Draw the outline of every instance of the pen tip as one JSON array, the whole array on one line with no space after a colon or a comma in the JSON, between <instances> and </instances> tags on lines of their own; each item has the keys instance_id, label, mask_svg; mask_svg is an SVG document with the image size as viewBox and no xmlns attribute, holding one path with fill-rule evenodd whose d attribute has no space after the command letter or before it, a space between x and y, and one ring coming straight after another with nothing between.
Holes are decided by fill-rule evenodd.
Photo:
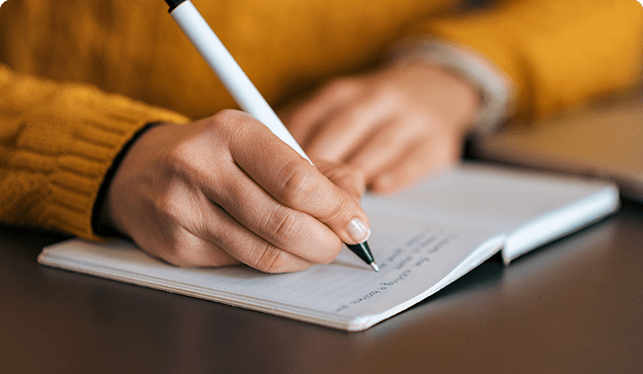
<instances>
[{"instance_id":1,"label":"pen tip","mask_svg":"<svg viewBox=\"0 0 643 374\"><path fill-rule=\"evenodd\" d=\"M373 262L369 265L377 272L379 272L380 269L379 269L378 265L374 262Z\"/></svg>"}]
</instances>

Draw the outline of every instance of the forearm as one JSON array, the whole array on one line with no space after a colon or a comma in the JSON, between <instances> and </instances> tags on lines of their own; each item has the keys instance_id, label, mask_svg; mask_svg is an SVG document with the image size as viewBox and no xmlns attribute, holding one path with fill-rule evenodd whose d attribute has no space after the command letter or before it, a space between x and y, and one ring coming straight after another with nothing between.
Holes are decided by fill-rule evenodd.
<instances>
[{"instance_id":1,"label":"forearm","mask_svg":"<svg viewBox=\"0 0 643 374\"><path fill-rule=\"evenodd\" d=\"M0 220L5 223L37 226L59 230L87 238L96 237L91 225L94 205L105 176L119 152L132 136L147 123L156 121L185 122L185 117L164 110L147 106L117 95L109 95L87 86L49 82L14 73L5 66L0 65L0 167L2 174L0 181Z\"/></svg>"}]
</instances>

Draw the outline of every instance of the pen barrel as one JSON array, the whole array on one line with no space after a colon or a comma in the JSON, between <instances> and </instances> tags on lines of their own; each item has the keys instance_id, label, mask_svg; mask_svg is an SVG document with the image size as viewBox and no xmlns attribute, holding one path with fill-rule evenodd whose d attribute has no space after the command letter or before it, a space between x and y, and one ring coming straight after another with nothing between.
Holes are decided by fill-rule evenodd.
<instances>
[{"instance_id":1,"label":"pen barrel","mask_svg":"<svg viewBox=\"0 0 643 374\"><path fill-rule=\"evenodd\" d=\"M367 242L364 242L359 244L346 244L347 248L361 259L368 264L374 263L374 259L371 252Z\"/></svg>"},{"instance_id":2,"label":"pen barrel","mask_svg":"<svg viewBox=\"0 0 643 374\"><path fill-rule=\"evenodd\" d=\"M215 73L240 107L265 125L278 137L297 152L304 158L310 162L310 160L279 118L237 63L198 11L190 1L184 1L173 9L170 14L190 41Z\"/></svg>"}]
</instances>

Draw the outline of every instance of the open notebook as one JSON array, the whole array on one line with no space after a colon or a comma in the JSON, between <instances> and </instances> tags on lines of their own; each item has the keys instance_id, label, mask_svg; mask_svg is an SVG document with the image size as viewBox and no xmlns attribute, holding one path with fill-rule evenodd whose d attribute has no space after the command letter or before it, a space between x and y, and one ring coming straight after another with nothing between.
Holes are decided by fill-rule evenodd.
<instances>
[{"instance_id":1,"label":"open notebook","mask_svg":"<svg viewBox=\"0 0 643 374\"><path fill-rule=\"evenodd\" d=\"M315 266L302 272L275 275L265 274L244 266L227 267L215 269L174 267L145 254L127 241L116 241L100 244L79 240L71 240L44 248L38 260L42 264L255 310L317 324L352 331L363 330L402 311L443 288L500 251L505 263L530 250L597 220L618 209L619 199L617 188L609 183L541 174L527 173L475 164L463 164L430 178L396 195L385 197L365 197L362 204L369 215L373 235L368 241L382 271L376 273L346 248L332 264Z\"/></svg>"}]
</instances>

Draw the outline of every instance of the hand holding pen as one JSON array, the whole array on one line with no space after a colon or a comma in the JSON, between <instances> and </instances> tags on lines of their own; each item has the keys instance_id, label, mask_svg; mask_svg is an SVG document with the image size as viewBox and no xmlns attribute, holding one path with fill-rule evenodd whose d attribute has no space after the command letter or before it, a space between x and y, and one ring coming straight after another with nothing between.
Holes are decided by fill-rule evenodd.
<instances>
[{"instance_id":1,"label":"hand holding pen","mask_svg":"<svg viewBox=\"0 0 643 374\"><path fill-rule=\"evenodd\" d=\"M170 263L181 266L222 266L243 263L262 271L275 273L302 270L312 265L331 262L339 253L343 242L359 243L368 236L368 219L358 203L365 186L361 174L353 172L347 165L321 164L315 168L250 115L236 110L224 110L211 117L183 125L167 124L156 125L144 132L127 151L112 180L102 210L105 224L132 238L143 250Z\"/></svg>"},{"instance_id":2,"label":"hand holding pen","mask_svg":"<svg viewBox=\"0 0 643 374\"><path fill-rule=\"evenodd\" d=\"M182 266L221 266L242 263L266 272L283 272L300 270L312 265L330 262L339 254L343 243L358 244L365 241L369 236L368 219L358 203L365 186L362 176L344 165L319 163L319 170L252 116L236 110L224 110L206 119L182 125L158 124L142 132L125 151L108 186L102 206L98 209L102 226L116 230L132 238L143 250L170 263Z\"/></svg>"},{"instance_id":3,"label":"hand holding pen","mask_svg":"<svg viewBox=\"0 0 643 374\"><path fill-rule=\"evenodd\" d=\"M263 123L276 135L304 158L310 160L262 96L257 90L200 14L189 0L166 0L171 15L188 38L213 70L241 108ZM368 230L368 235L356 244L347 243L348 247L365 262L371 266L375 271L379 271L366 240L370 234ZM361 221L352 221L349 230L362 232L366 227Z\"/></svg>"}]
</instances>

